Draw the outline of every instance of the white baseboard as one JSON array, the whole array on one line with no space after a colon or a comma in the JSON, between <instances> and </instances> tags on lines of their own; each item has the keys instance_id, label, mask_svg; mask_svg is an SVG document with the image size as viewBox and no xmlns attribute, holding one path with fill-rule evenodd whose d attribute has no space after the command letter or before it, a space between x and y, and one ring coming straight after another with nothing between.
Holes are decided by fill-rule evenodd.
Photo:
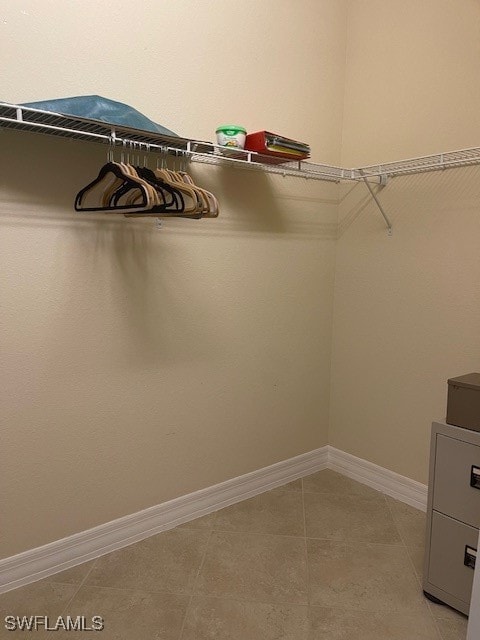
<instances>
[{"instance_id":1,"label":"white baseboard","mask_svg":"<svg viewBox=\"0 0 480 640\"><path fill-rule=\"evenodd\" d=\"M330 446L326 446L207 488L186 495L34 549L22 553L0 561L0 593L23 586L129 545L232 504L239 502L304 476L329 468L419 509L425 511L427 502L427 486Z\"/></svg>"},{"instance_id":2,"label":"white baseboard","mask_svg":"<svg viewBox=\"0 0 480 640\"><path fill-rule=\"evenodd\" d=\"M383 493L423 511L426 511L428 486L355 456L328 445L328 468L351 478Z\"/></svg>"},{"instance_id":3,"label":"white baseboard","mask_svg":"<svg viewBox=\"0 0 480 640\"><path fill-rule=\"evenodd\" d=\"M328 459L328 446L323 447L207 488L189 494L48 544L22 553L0 561L0 593L23 586L103 555L222 508L254 496L304 476L326 468Z\"/></svg>"}]
</instances>

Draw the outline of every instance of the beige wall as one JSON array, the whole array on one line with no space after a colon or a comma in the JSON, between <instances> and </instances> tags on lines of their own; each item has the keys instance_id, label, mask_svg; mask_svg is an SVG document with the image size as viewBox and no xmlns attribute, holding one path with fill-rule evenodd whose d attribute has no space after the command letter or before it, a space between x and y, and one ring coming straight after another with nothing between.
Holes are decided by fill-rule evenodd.
<instances>
[{"instance_id":1,"label":"beige wall","mask_svg":"<svg viewBox=\"0 0 480 640\"><path fill-rule=\"evenodd\" d=\"M348 166L359 166L475 146L479 143L476 134L480 126L480 83L475 79L480 46L480 4L478 0L382 0L348 0L348 38L343 133L342 163Z\"/></svg>"},{"instance_id":2,"label":"beige wall","mask_svg":"<svg viewBox=\"0 0 480 640\"><path fill-rule=\"evenodd\" d=\"M156 231L153 223L73 214L72 196L95 175L105 158L104 149L94 145L5 131L1 135L0 254L2 258L0 347L1 403L1 558L327 444L337 189L333 186L210 167L191 168L199 183L216 192L223 208L218 220L165 222L163 231ZM311 142L316 159L339 162L346 24L345 4L336 0L201 0L99 3L26 0L4 8L0 25L0 56L2 60L2 101L13 102L94 93L129 103L153 119L184 135L212 140L217 124L234 120L252 130L268 128Z\"/></svg>"},{"instance_id":3,"label":"beige wall","mask_svg":"<svg viewBox=\"0 0 480 640\"><path fill-rule=\"evenodd\" d=\"M339 210L341 219L336 268L330 444L424 483L427 479L430 421L445 417L447 378L480 369L480 250L480 170L476 167L392 179L379 196L394 225L393 237L387 237L383 220L361 184L346 193ZM480 3L476 0L405 0L400 3L381 0L352 0L349 5L342 165L355 166L480 145L480 85L478 81L478 61L480 57Z\"/></svg>"},{"instance_id":4,"label":"beige wall","mask_svg":"<svg viewBox=\"0 0 480 640\"><path fill-rule=\"evenodd\" d=\"M480 263L478 258L480 169L474 168L393 179L380 195L395 226L390 239L362 184L344 189L339 207L336 186L200 166L191 168L199 182L219 195L223 211L217 220L166 222L161 232L148 222L74 215L71 198L104 163L104 149L93 145L4 131L1 140L0 253L2 257L0 346L2 558L328 443L422 482L427 478L429 423L445 414L446 378L479 368ZM269 128L311 142L314 160L353 166L479 144L480 94L476 65L480 52L478 1L290 0L191 0L101 3L28 0L4 9L0 26L3 101L14 102L95 93L132 104L151 118L184 135L212 140L217 123L236 120L250 130ZM335 288L333 355L331 359L334 278ZM336 244L337 212L342 216Z\"/></svg>"}]
</instances>

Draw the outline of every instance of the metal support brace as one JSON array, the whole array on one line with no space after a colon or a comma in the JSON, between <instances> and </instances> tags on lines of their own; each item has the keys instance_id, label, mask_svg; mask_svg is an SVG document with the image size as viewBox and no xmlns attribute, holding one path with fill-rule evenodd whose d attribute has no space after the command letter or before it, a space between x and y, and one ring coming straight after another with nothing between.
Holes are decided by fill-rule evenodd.
<instances>
[{"instance_id":1,"label":"metal support brace","mask_svg":"<svg viewBox=\"0 0 480 640\"><path fill-rule=\"evenodd\" d=\"M364 170L360 169L360 173L371 195L378 207L384 219L387 226L387 232L390 237L392 234L392 225L379 200L377 196L373 190L367 178L364 174ZM386 185L386 179L381 179L380 183L382 187Z\"/></svg>"}]
</instances>

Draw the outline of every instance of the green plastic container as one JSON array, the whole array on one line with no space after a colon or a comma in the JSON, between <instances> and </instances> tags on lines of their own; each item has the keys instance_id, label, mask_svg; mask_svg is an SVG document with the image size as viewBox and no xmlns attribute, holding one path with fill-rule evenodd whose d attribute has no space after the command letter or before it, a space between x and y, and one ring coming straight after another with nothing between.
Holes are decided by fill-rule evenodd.
<instances>
[{"instance_id":1,"label":"green plastic container","mask_svg":"<svg viewBox=\"0 0 480 640\"><path fill-rule=\"evenodd\" d=\"M217 143L218 145L230 147L243 149L245 144L246 134L246 130L244 127L236 125L222 125L216 128Z\"/></svg>"}]
</instances>

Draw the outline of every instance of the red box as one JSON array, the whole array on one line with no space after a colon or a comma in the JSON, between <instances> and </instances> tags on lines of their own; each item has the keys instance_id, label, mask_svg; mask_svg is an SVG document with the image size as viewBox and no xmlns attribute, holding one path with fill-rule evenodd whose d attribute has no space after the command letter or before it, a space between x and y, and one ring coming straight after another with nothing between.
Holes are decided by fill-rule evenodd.
<instances>
[{"instance_id":1,"label":"red box","mask_svg":"<svg viewBox=\"0 0 480 640\"><path fill-rule=\"evenodd\" d=\"M299 161L307 159L309 157L309 153L300 154L296 153L291 153L280 151L276 151L268 148L272 139L278 138L278 146L281 146L281 140L295 144L299 144L298 142L267 131L260 131L253 133L247 134L245 144L245 150L253 151L269 158L264 160L267 162L278 163L290 161Z\"/></svg>"}]
</instances>

